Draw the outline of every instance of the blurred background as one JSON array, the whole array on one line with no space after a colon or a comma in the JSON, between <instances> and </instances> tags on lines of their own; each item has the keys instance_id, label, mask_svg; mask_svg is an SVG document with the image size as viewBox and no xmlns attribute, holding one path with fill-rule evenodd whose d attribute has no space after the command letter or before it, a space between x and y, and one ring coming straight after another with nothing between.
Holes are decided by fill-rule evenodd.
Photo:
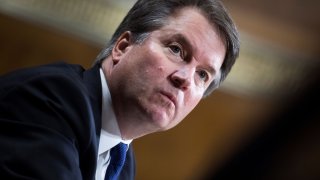
<instances>
[{"instance_id":1,"label":"blurred background","mask_svg":"<svg viewBox=\"0 0 320 180\"><path fill-rule=\"evenodd\" d=\"M137 167L137 180L155 180L172 179L176 180L203 179L268 179L312 180L320 179L320 108L319 104L320 82L320 20L319 15L320 1L312 0L278 0L224 0L223 2L236 23L241 35L241 49L240 56L230 75L220 89L204 100L180 125L166 132L149 135L134 141L133 145L135 150ZM0 0L0 74L21 68L44 64L61 60L82 65L88 69L99 52L106 43L121 20L135 1L123 0Z\"/></svg>"}]
</instances>

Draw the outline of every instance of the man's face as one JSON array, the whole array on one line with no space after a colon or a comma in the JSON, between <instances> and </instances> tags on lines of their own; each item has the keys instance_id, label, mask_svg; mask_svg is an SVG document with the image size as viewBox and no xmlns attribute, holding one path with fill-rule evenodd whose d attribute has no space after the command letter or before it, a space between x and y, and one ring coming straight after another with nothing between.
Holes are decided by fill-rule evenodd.
<instances>
[{"instance_id":1,"label":"man's face","mask_svg":"<svg viewBox=\"0 0 320 180\"><path fill-rule=\"evenodd\" d=\"M218 33L198 11L190 8L180 10L176 15L169 18L168 23L160 29L152 32L142 44L134 44L130 42L131 34L127 33L120 38L114 48L111 56L111 60L103 61L108 64L107 79L111 94L115 111L119 124L121 132L125 137L130 138L138 137L146 134L158 131L166 130L175 126L192 111L199 102L208 86L214 79L219 77L220 70L226 51L223 41L219 36Z\"/></svg>"}]
</instances>

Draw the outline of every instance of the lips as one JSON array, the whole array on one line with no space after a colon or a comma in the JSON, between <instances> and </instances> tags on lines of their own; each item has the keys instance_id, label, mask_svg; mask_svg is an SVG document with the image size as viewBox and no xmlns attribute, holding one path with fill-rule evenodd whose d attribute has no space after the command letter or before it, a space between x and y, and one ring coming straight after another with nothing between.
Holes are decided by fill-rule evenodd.
<instances>
[{"instance_id":1,"label":"lips","mask_svg":"<svg viewBox=\"0 0 320 180\"><path fill-rule=\"evenodd\" d=\"M175 107L177 105L177 101L175 96L171 93L165 91L161 91L161 94L168 98L174 105Z\"/></svg>"}]
</instances>

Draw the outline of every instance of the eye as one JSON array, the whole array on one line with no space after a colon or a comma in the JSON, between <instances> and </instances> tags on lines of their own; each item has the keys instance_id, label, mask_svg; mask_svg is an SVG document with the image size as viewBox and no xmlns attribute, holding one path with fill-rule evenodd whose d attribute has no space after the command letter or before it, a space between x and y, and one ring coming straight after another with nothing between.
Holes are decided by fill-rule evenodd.
<instances>
[{"instance_id":1,"label":"eye","mask_svg":"<svg viewBox=\"0 0 320 180\"><path fill-rule=\"evenodd\" d=\"M198 73L198 74L201 80L204 80L202 81L207 82L209 78L209 76L207 72L203 70L199 70Z\"/></svg>"},{"instance_id":2,"label":"eye","mask_svg":"<svg viewBox=\"0 0 320 180\"><path fill-rule=\"evenodd\" d=\"M182 48L179 44L175 43L171 44L170 43L169 47L172 53L182 58L184 58L184 56Z\"/></svg>"}]
</instances>

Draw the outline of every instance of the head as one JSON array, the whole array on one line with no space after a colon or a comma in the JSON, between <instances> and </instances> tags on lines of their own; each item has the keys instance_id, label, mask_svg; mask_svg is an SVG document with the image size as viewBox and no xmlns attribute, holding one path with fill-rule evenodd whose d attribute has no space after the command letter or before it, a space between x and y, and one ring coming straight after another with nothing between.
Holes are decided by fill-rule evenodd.
<instances>
[{"instance_id":1,"label":"head","mask_svg":"<svg viewBox=\"0 0 320 180\"><path fill-rule=\"evenodd\" d=\"M197 105L201 98L210 94L226 77L234 63L239 53L239 43L237 31L226 11L220 2L215 0L138 0L118 27L108 45L98 56L97 61L104 69L113 100L115 110L121 132L127 138L133 138L157 131L169 129L177 124ZM129 129L136 132L130 134Z\"/></svg>"}]
</instances>

